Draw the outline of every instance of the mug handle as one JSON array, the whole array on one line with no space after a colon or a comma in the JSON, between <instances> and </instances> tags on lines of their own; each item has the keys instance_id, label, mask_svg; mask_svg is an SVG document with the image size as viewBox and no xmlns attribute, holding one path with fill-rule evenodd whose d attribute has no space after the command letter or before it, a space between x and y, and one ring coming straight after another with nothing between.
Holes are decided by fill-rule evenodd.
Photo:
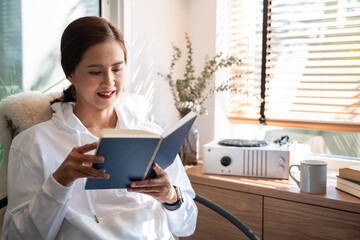
<instances>
[{"instance_id":1,"label":"mug handle","mask_svg":"<svg viewBox=\"0 0 360 240\"><path fill-rule=\"evenodd\" d=\"M295 181L299 188L300 188L300 181L298 180L292 175L291 170L292 167L297 167L300 172L300 165L295 164L290 166L288 172L289 170L289 174L291 178Z\"/></svg>"}]
</instances>

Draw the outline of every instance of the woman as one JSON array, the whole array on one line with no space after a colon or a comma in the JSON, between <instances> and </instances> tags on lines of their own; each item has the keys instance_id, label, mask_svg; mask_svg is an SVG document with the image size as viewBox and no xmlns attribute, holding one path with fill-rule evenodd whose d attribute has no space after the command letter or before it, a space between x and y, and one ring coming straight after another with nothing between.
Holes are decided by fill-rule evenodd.
<instances>
[{"instance_id":1,"label":"woman","mask_svg":"<svg viewBox=\"0 0 360 240\"><path fill-rule=\"evenodd\" d=\"M64 92L63 97L54 101L51 106L54 112L51 120L37 125L22 132L13 140L9 156L8 181L8 205L3 228L4 239L174 239L174 236L188 236L194 232L197 216L197 208L193 201L194 192L178 156L171 166L164 170L157 165L152 166L158 177L149 181L134 181L128 189L100 190L85 191L84 186L86 178L109 178L109 175L91 167L92 163L103 162L103 157L93 155L101 129L110 128L141 129L158 133L162 132L156 125L148 122L139 122L131 111L124 106L116 104L125 83L126 50L123 37L120 31L104 19L96 17L84 17L74 21L65 29L61 41L61 63L66 76L72 85ZM180 199L179 189L183 192Z\"/></svg>"}]
</instances>

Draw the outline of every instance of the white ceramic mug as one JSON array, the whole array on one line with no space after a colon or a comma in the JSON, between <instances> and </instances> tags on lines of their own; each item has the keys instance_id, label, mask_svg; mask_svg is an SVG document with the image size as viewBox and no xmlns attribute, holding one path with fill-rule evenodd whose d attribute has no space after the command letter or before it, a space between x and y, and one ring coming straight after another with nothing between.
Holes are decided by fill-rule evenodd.
<instances>
[{"instance_id":1,"label":"white ceramic mug","mask_svg":"<svg viewBox=\"0 0 360 240\"><path fill-rule=\"evenodd\" d=\"M300 188L300 191L309 193L320 194L326 193L327 168L327 163L323 161L313 160L304 160L300 162L300 165L296 164L290 166L289 170L289 174L294 180ZM292 175L291 170L292 167L297 167L300 172L300 181L298 180Z\"/></svg>"}]
</instances>

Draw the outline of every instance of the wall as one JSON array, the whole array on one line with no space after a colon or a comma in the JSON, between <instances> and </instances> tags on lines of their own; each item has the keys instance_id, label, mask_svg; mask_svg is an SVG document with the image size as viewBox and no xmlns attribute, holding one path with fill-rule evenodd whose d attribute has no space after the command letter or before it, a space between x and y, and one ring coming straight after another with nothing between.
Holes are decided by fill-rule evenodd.
<instances>
[{"instance_id":1,"label":"wall","mask_svg":"<svg viewBox=\"0 0 360 240\"><path fill-rule=\"evenodd\" d=\"M124 33L125 39L129 53L129 60L127 66L128 77L125 91L138 93L145 96L151 103L151 111L154 116L157 123L164 128L177 121L178 117L167 82L160 77L158 73L167 74L170 64L170 60L173 53L172 48L172 43L183 49L185 45L183 38L188 21L186 7L186 1L180 0L174 0L170 1L162 0L136 0L134 1L125 1L125 26ZM181 76L180 68L176 69L175 76Z\"/></svg>"},{"instance_id":2,"label":"wall","mask_svg":"<svg viewBox=\"0 0 360 240\"><path fill-rule=\"evenodd\" d=\"M164 128L168 127L178 119L178 114L174 104L168 83L156 74L159 72L166 74L170 65L170 60L173 53L171 43L182 49L183 53L182 60L176 69L174 77L182 77L184 68L186 48L185 41L185 32L187 32L192 40L194 53L194 62L196 74L200 73L204 63L205 55L213 56L216 51L215 45L216 33L215 19L216 17L216 0L174 0L170 1L166 0L137 0L133 1L125 1L125 27L124 32L125 38L129 52L128 75L128 81L126 87L126 91L133 92L143 95L152 103L151 110L157 123ZM205 104L210 114L199 116L194 125L198 127L200 134L200 147L202 152L202 145L212 140L214 136L214 98Z\"/></svg>"},{"instance_id":3,"label":"wall","mask_svg":"<svg viewBox=\"0 0 360 240\"><path fill-rule=\"evenodd\" d=\"M216 55L216 0L187 0L189 16L188 32L191 37L193 43L194 59L194 63L197 75L201 73L203 67L205 57L207 54L210 58ZM215 115L214 98L210 98L205 104L209 114L199 116L197 121L195 124L199 130L200 140L200 156L202 156L203 148L202 146L214 139L214 127ZM214 86L213 82L210 86Z\"/></svg>"}]
</instances>

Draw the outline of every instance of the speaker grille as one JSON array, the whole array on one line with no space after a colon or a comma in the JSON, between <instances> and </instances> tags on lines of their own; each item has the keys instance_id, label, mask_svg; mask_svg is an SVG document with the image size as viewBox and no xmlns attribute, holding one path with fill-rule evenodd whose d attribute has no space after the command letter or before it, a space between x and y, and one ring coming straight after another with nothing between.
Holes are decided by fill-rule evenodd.
<instances>
[{"instance_id":1,"label":"speaker grille","mask_svg":"<svg viewBox=\"0 0 360 240\"><path fill-rule=\"evenodd\" d=\"M250 150L244 150L243 153L243 173L241 173L245 176L258 176L267 177L268 175L267 163L268 159L268 151L252 150L248 149Z\"/></svg>"}]
</instances>

